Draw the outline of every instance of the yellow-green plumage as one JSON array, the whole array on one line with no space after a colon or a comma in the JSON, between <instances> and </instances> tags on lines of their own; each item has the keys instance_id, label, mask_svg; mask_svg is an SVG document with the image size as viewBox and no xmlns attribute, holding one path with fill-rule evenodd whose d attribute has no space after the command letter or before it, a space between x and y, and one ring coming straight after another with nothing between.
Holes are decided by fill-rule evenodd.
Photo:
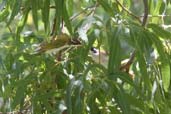
<instances>
[{"instance_id":1,"label":"yellow-green plumage","mask_svg":"<svg viewBox=\"0 0 171 114\"><path fill-rule=\"evenodd\" d=\"M70 38L67 34L61 34L59 35L54 38L49 42L45 42L41 43L38 50L36 51L39 53L45 52L52 49L59 48L65 45L69 44L71 39Z\"/></svg>"}]
</instances>

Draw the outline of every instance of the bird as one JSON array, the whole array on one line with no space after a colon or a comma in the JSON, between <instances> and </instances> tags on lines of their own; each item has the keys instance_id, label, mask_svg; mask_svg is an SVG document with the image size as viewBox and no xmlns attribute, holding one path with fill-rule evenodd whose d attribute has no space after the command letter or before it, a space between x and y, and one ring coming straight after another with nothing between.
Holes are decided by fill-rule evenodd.
<instances>
[{"instance_id":1,"label":"bird","mask_svg":"<svg viewBox=\"0 0 171 114\"><path fill-rule=\"evenodd\" d=\"M108 67L108 63L109 57L108 53L103 50L99 50L94 47L91 47L90 50L90 55L95 62L100 64L106 68ZM132 70L130 70L130 66L131 66L133 62L135 57L135 51L136 53L135 49L131 54L130 57L121 61L121 64L119 70L120 68L120 71L128 73L132 79L134 78L134 74Z\"/></svg>"},{"instance_id":2,"label":"bird","mask_svg":"<svg viewBox=\"0 0 171 114\"><path fill-rule=\"evenodd\" d=\"M95 62L100 64L106 68L107 68L108 64L108 58L109 60L108 55L105 51L94 48L96 47L91 47L90 50L90 55L92 58L94 62L95 60Z\"/></svg>"},{"instance_id":3,"label":"bird","mask_svg":"<svg viewBox=\"0 0 171 114\"><path fill-rule=\"evenodd\" d=\"M57 36L50 38L52 39L48 42L49 41L44 41L39 44L35 51L36 51L37 54L43 53L49 51L57 50L61 50L66 48L70 46L68 45L78 45L82 43L77 39L73 39L68 35L66 33L62 33L58 35L55 35Z\"/></svg>"}]
</instances>

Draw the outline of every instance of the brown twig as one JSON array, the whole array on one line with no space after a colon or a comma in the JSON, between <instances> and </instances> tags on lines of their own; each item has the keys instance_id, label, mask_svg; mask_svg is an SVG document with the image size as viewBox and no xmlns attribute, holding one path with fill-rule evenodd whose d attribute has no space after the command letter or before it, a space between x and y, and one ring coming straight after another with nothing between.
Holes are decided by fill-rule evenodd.
<instances>
[{"instance_id":1,"label":"brown twig","mask_svg":"<svg viewBox=\"0 0 171 114\"><path fill-rule=\"evenodd\" d=\"M141 21L139 17L134 14L120 3L118 0L116 0L117 4L125 11L134 18L137 19L141 24Z\"/></svg>"},{"instance_id":2,"label":"brown twig","mask_svg":"<svg viewBox=\"0 0 171 114\"><path fill-rule=\"evenodd\" d=\"M14 33L13 32L10 26L7 24L7 27L10 32L10 33Z\"/></svg>"},{"instance_id":3,"label":"brown twig","mask_svg":"<svg viewBox=\"0 0 171 114\"><path fill-rule=\"evenodd\" d=\"M128 73L129 71L129 69L134 60L136 51L134 50L131 55L127 63L122 65L121 64L120 70L125 71Z\"/></svg>"},{"instance_id":4,"label":"brown twig","mask_svg":"<svg viewBox=\"0 0 171 114\"><path fill-rule=\"evenodd\" d=\"M144 8L144 14L142 22L142 26L145 26L147 22L148 16L148 0L143 0Z\"/></svg>"}]
</instances>

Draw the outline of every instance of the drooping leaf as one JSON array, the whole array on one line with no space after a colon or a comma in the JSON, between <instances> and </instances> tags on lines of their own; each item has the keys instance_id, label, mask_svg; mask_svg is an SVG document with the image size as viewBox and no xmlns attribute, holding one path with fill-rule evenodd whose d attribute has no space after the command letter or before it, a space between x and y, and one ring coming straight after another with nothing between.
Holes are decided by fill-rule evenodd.
<instances>
[{"instance_id":1,"label":"drooping leaf","mask_svg":"<svg viewBox=\"0 0 171 114\"><path fill-rule=\"evenodd\" d=\"M49 20L50 6L50 0L44 0L43 2L42 15L42 19L44 23L44 27L46 32L48 31L49 24Z\"/></svg>"},{"instance_id":2,"label":"drooping leaf","mask_svg":"<svg viewBox=\"0 0 171 114\"><path fill-rule=\"evenodd\" d=\"M66 0L66 6L68 13L69 16L73 15L74 2L73 0Z\"/></svg>"},{"instance_id":3,"label":"drooping leaf","mask_svg":"<svg viewBox=\"0 0 171 114\"><path fill-rule=\"evenodd\" d=\"M13 7L12 8L12 12L10 18L8 22L8 26L9 25L16 15L19 13L22 2L22 0L15 0L14 3Z\"/></svg>"},{"instance_id":4,"label":"drooping leaf","mask_svg":"<svg viewBox=\"0 0 171 114\"><path fill-rule=\"evenodd\" d=\"M7 20L6 19L10 13L9 12L9 8L7 6L5 9L0 12L0 22L5 21L3 20Z\"/></svg>"},{"instance_id":5,"label":"drooping leaf","mask_svg":"<svg viewBox=\"0 0 171 114\"><path fill-rule=\"evenodd\" d=\"M154 32L156 34L164 39L170 39L171 37L171 33L165 30L161 27L155 24L148 24L148 28L151 28Z\"/></svg>"},{"instance_id":6,"label":"drooping leaf","mask_svg":"<svg viewBox=\"0 0 171 114\"><path fill-rule=\"evenodd\" d=\"M18 34L15 36L19 37L19 35L23 29L26 23L30 9L28 9L30 8L26 9L22 18L18 25L16 33Z\"/></svg>"},{"instance_id":7,"label":"drooping leaf","mask_svg":"<svg viewBox=\"0 0 171 114\"><path fill-rule=\"evenodd\" d=\"M155 46L159 54L162 61L162 62L166 63L167 62L167 58L166 54L164 50L164 47L160 39L154 34L150 32L147 32L146 34L149 39L151 39L152 42Z\"/></svg>"},{"instance_id":8,"label":"drooping leaf","mask_svg":"<svg viewBox=\"0 0 171 114\"><path fill-rule=\"evenodd\" d=\"M170 69L170 65L166 63L167 64L162 64L161 69L162 76L162 80L164 88L164 89L167 93L169 91L170 81L171 77L170 79L171 75L170 71L171 73Z\"/></svg>"},{"instance_id":9,"label":"drooping leaf","mask_svg":"<svg viewBox=\"0 0 171 114\"><path fill-rule=\"evenodd\" d=\"M107 34L108 36L109 52L109 57L108 66L108 70L109 74L114 72L115 69L117 71L119 68L121 60L120 54L121 50L119 38L120 30L119 28L112 28L112 24L110 21L110 19L106 26L108 30Z\"/></svg>"},{"instance_id":10,"label":"drooping leaf","mask_svg":"<svg viewBox=\"0 0 171 114\"><path fill-rule=\"evenodd\" d=\"M73 32L71 24L70 18L68 14L68 12L66 6L67 5L64 5L63 10L63 17L65 24L71 35L73 34Z\"/></svg>"},{"instance_id":11,"label":"drooping leaf","mask_svg":"<svg viewBox=\"0 0 171 114\"><path fill-rule=\"evenodd\" d=\"M109 13L109 15L114 16L114 10L113 9L110 5L107 0L99 0L97 1L101 4L99 5L103 5L102 6L107 13Z\"/></svg>"},{"instance_id":12,"label":"drooping leaf","mask_svg":"<svg viewBox=\"0 0 171 114\"><path fill-rule=\"evenodd\" d=\"M159 14L164 14L166 10L166 8L167 6L165 1L163 1L160 7Z\"/></svg>"},{"instance_id":13,"label":"drooping leaf","mask_svg":"<svg viewBox=\"0 0 171 114\"><path fill-rule=\"evenodd\" d=\"M32 15L35 26L38 31L38 18L39 20L38 15L38 0L31 0L32 11Z\"/></svg>"}]
</instances>

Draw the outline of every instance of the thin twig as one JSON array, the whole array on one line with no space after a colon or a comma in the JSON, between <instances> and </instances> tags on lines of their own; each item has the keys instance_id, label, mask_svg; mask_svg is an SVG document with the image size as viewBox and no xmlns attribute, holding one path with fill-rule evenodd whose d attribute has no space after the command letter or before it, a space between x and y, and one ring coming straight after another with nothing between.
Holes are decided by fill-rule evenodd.
<instances>
[{"instance_id":1,"label":"thin twig","mask_svg":"<svg viewBox=\"0 0 171 114\"><path fill-rule=\"evenodd\" d=\"M76 18L87 10L92 8L97 7L97 4L96 4L89 6L84 9L75 15L74 15L69 19L72 21Z\"/></svg>"},{"instance_id":2,"label":"thin twig","mask_svg":"<svg viewBox=\"0 0 171 114\"><path fill-rule=\"evenodd\" d=\"M118 0L116 0L117 4L125 11L130 15L136 19L141 23L141 21L139 17L134 14L120 3Z\"/></svg>"},{"instance_id":3,"label":"thin twig","mask_svg":"<svg viewBox=\"0 0 171 114\"><path fill-rule=\"evenodd\" d=\"M12 32L13 34L11 27L8 25L7 27L11 34Z\"/></svg>"},{"instance_id":4,"label":"thin twig","mask_svg":"<svg viewBox=\"0 0 171 114\"><path fill-rule=\"evenodd\" d=\"M11 27L7 24L6 20L5 23L6 23L8 30L11 32L9 33L13 33Z\"/></svg>"},{"instance_id":5,"label":"thin twig","mask_svg":"<svg viewBox=\"0 0 171 114\"><path fill-rule=\"evenodd\" d=\"M87 15L89 16L89 15L93 16L97 7L99 6L98 2L96 2L96 3L92 9Z\"/></svg>"},{"instance_id":6,"label":"thin twig","mask_svg":"<svg viewBox=\"0 0 171 114\"><path fill-rule=\"evenodd\" d=\"M129 59L126 64L121 65L120 70L127 70L125 71L129 72L129 69L134 60L135 56L136 50L134 50L131 55Z\"/></svg>"},{"instance_id":7,"label":"thin twig","mask_svg":"<svg viewBox=\"0 0 171 114\"><path fill-rule=\"evenodd\" d=\"M144 14L142 22L142 26L145 26L147 22L148 16L148 0L143 0L144 8Z\"/></svg>"}]
</instances>

